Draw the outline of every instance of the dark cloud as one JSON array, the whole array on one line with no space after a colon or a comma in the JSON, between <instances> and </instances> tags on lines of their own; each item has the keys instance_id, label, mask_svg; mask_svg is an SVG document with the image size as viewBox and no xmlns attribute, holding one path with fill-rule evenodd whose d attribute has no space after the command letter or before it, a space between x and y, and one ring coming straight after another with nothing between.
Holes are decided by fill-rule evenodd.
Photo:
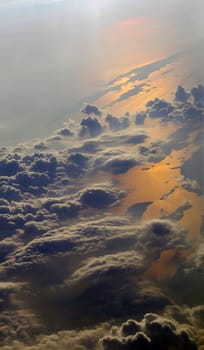
<instances>
[{"instance_id":1,"label":"dark cloud","mask_svg":"<svg viewBox=\"0 0 204 350\"><path fill-rule=\"evenodd\" d=\"M110 129L110 130L115 131L117 131L125 129L129 127L130 125L130 121L128 116L123 117L119 118L115 117L111 114L107 114L105 121L107 122Z\"/></svg>"},{"instance_id":2,"label":"dark cloud","mask_svg":"<svg viewBox=\"0 0 204 350\"><path fill-rule=\"evenodd\" d=\"M204 85L201 85L201 84L196 87L192 88L191 92L191 96L192 95L194 99L194 103L199 106L203 107L204 105Z\"/></svg>"},{"instance_id":3,"label":"dark cloud","mask_svg":"<svg viewBox=\"0 0 204 350\"><path fill-rule=\"evenodd\" d=\"M80 124L82 127L80 131L80 136L82 137L87 135L87 131L89 135L90 134L91 137L95 137L102 133L103 132L103 128L100 123L96 118L93 117L83 118Z\"/></svg>"},{"instance_id":4,"label":"dark cloud","mask_svg":"<svg viewBox=\"0 0 204 350\"><path fill-rule=\"evenodd\" d=\"M92 115L99 116L99 118L102 114L102 112L97 106L90 104L86 103L81 111L83 113L89 115L94 114Z\"/></svg>"},{"instance_id":5,"label":"dark cloud","mask_svg":"<svg viewBox=\"0 0 204 350\"><path fill-rule=\"evenodd\" d=\"M158 99L160 98L155 98L154 100L150 101L146 104L147 110L149 117L154 118L159 118L167 120L171 119L171 113L173 112L174 108L174 106L170 103L164 100Z\"/></svg>"},{"instance_id":6,"label":"dark cloud","mask_svg":"<svg viewBox=\"0 0 204 350\"><path fill-rule=\"evenodd\" d=\"M184 88L182 86L178 86L176 91L175 94L175 100L179 102L187 102L188 98L189 100L190 94L186 92Z\"/></svg>"},{"instance_id":7,"label":"dark cloud","mask_svg":"<svg viewBox=\"0 0 204 350\"><path fill-rule=\"evenodd\" d=\"M70 137L74 135L74 133L68 128L66 127L61 129L58 131L59 136L60 135L66 137Z\"/></svg>"},{"instance_id":8,"label":"dark cloud","mask_svg":"<svg viewBox=\"0 0 204 350\"><path fill-rule=\"evenodd\" d=\"M4 160L0 160L0 176L11 176L15 175L20 171L20 167L18 161L14 159L2 159Z\"/></svg>"},{"instance_id":9,"label":"dark cloud","mask_svg":"<svg viewBox=\"0 0 204 350\"><path fill-rule=\"evenodd\" d=\"M141 113L137 113L135 117L135 124L138 125L144 125L144 122L147 117L147 114L144 112L139 112Z\"/></svg>"},{"instance_id":10,"label":"dark cloud","mask_svg":"<svg viewBox=\"0 0 204 350\"><path fill-rule=\"evenodd\" d=\"M170 349L196 350L198 347L191 331L187 326L178 324L175 320L171 319L167 319L162 317L158 315L149 313L145 315L143 320L141 322L130 320L122 324L121 328L115 327L112 330L112 335L104 337L101 341L102 347L105 350L120 350L145 349L154 350L159 349L163 350Z\"/></svg>"},{"instance_id":11,"label":"dark cloud","mask_svg":"<svg viewBox=\"0 0 204 350\"><path fill-rule=\"evenodd\" d=\"M83 206L88 207L90 207L98 209L103 209L111 205L115 205L118 204L119 200L121 197L123 193L121 191L114 189L110 189L110 188L103 185L90 188L87 188L82 191L79 199Z\"/></svg>"},{"instance_id":12,"label":"dark cloud","mask_svg":"<svg viewBox=\"0 0 204 350\"><path fill-rule=\"evenodd\" d=\"M42 151L47 150L48 147L47 146L45 143L46 142L38 142L40 143L36 143L34 146L34 148L38 151Z\"/></svg>"}]
</instances>

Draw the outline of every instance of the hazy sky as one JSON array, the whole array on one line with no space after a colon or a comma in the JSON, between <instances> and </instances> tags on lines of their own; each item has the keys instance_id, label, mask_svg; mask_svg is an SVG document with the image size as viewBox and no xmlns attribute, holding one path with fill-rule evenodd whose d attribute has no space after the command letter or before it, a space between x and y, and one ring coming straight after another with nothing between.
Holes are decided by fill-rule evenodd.
<instances>
[{"instance_id":1,"label":"hazy sky","mask_svg":"<svg viewBox=\"0 0 204 350\"><path fill-rule=\"evenodd\" d=\"M62 1L58 0L49 1L43 0L9 0L1 1L0 8L0 68L1 72L0 89L0 134L3 141L8 143L40 136L54 129L56 125L81 107L83 101L111 78L135 66L163 58L178 51L188 50L200 45L203 30L202 15L204 6L203 1L173 1L169 2L158 0L145 1L121 0L80 0L74 1L66 0Z\"/></svg>"}]
</instances>

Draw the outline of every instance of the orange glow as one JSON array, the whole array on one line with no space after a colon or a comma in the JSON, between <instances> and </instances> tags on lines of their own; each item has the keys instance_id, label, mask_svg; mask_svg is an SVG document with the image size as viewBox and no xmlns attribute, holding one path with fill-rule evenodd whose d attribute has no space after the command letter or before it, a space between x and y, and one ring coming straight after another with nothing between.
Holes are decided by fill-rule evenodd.
<instances>
[{"instance_id":1,"label":"orange glow","mask_svg":"<svg viewBox=\"0 0 204 350\"><path fill-rule=\"evenodd\" d=\"M148 164L130 169L126 174L113 177L118 183L120 187L128 192L127 196L124 199L119 207L113 209L113 212L117 214L125 213L129 207L137 203L146 202L153 202L146 210L142 217L143 220L150 220L155 218L166 217L175 212L177 208L188 202L193 206L183 211L183 217L177 222L180 226L187 229L189 233L189 238L199 239L202 220L201 216L204 211L204 197L188 191L182 187L180 168L184 160L188 159L196 149L195 147L187 147L181 150L174 151L163 160L158 163L152 164ZM158 132L161 139L167 136L170 132L169 128L165 127L164 128L162 137L162 127ZM196 135L194 134L189 136L189 142ZM148 145L152 139L147 141L146 145ZM162 198L166 195L166 198Z\"/></svg>"},{"instance_id":2,"label":"orange glow","mask_svg":"<svg viewBox=\"0 0 204 350\"><path fill-rule=\"evenodd\" d=\"M150 29L150 27L151 19L147 17L139 17L137 18L130 18L124 21L121 21L113 24L107 29L109 34L108 37L110 41L120 41L120 40L125 38L136 37L140 38L144 36Z\"/></svg>"},{"instance_id":3,"label":"orange glow","mask_svg":"<svg viewBox=\"0 0 204 350\"><path fill-rule=\"evenodd\" d=\"M189 255L189 251L185 250L178 250L170 249L161 253L161 255L152 265L146 272L144 277L147 278L152 278L158 280L163 280L168 279L173 277L177 271L179 266L179 262L181 258L184 258Z\"/></svg>"}]
</instances>

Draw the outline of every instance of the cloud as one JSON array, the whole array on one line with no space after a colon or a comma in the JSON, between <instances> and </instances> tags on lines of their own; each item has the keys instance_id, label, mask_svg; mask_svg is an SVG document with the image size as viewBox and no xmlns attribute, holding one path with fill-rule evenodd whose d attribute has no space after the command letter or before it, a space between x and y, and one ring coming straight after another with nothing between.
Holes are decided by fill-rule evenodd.
<instances>
[{"instance_id":1,"label":"cloud","mask_svg":"<svg viewBox=\"0 0 204 350\"><path fill-rule=\"evenodd\" d=\"M140 116L136 115L136 123L145 124L142 129L138 128L127 114L119 119L111 115L104 128L102 121L93 116L81 119L85 130L83 137L79 137L80 124L73 126L67 124L56 132L57 141L53 139L42 141L36 149L35 145L23 145L19 147L1 149L0 170L0 221L1 233L0 250L1 268L0 299L1 315L4 326L0 328L3 350L13 349L46 350L51 347L62 350L66 347L85 350L96 349L106 343L98 342L99 338L108 339L107 326L99 324L106 321L110 329L110 324L126 323L120 333L110 335L118 338L116 344L121 349L136 346L132 338L145 344L154 344L150 323L158 323L155 327L162 335L165 321L157 316L153 321L147 320L148 329L138 330L135 329L146 321L136 322L134 318L141 318L147 312L158 312L164 314L168 306L181 301L194 307L187 313L186 320L201 328L202 321L203 287L203 241L192 247L180 222L176 225L173 221L179 221L185 210L190 207L190 202L184 202L167 218L136 222L152 201L137 203L128 209L131 216L126 213L114 217L114 206L119 205L126 195L118 186L117 175L124 174L133 167L138 166L142 169L164 158L176 149L180 150L190 144L188 136L199 128L200 134L192 140L198 150L192 156L188 163L184 162L181 186L187 186L195 189L193 185L200 181L200 177L194 174L192 167L197 167L201 156L202 131L200 123L203 111L201 100L202 89L198 88L192 93L186 92L189 99L170 102L158 99L151 102ZM164 282L157 281L154 275L148 280L148 271L161 263L163 258L173 251L177 254L183 251L187 253L179 256L179 265L173 277L169 278L168 273ZM151 117L151 112L155 113L154 124L170 120L177 121L177 130L165 140L152 140L151 130L148 125L148 134L145 127ZM170 326L170 333L182 350L181 330L180 325L175 324L175 330ZM170 200L171 190L160 197ZM69 138L69 131L61 130L74 130L74 137ZM190 336L184 336L189 347ZM105 346L113 346L112 340ZM135 336L139 330L143 334ZM114 178L114 184L109 180Z\"/></svg>"},{"instance_id":2,"label":"cloud","mask_svg":"<svg viewBox=\"0 0 204 350\"><path fill-rule=\"evenodd\" d=\"M87 132L89 133L91 137L93 137L97 136L103 132L103 128L97 119L92 117L88 117L83 119L82 120L80 124L82 127L80 131L80 136L82 137L86 135L86 131Z\"/></svg>"},{"instance_id":3,"label":"cloud","mask_svg":"<svg viewBox=\"0 0 204 350\"><path fill-rule=\"evenodd\" d=\"M58 134L65 137L70 137L74 135L73 133L69 128L65 127L63 128L59 130L58 129Z\"/></svg>"},{"instance_id":4,"label":"cloud","mask_svg":"<svg viewBox=\"0 0 204 350\"><path fill-rule=\"evenodd\" d=\"M173 112L174 108L172 104L164 100L158 99L160 98L155 98L154 100L150 101L146 104L147 110L147 112L150 118L161 118L167 120L169 119L172 112Z\"/></svg>"},{"instance_id":5,"label":"cloud","mask_svg":"<svg viewBox=\"0 0 204 350\"><path fill-rule=\"evenodd\" d=\"M177 55L170 56L158 61L152 62L154 63L147 64L141 67L137 67L133 69L126 73L122 74L121 74L114 79L108 83L108 85L112 85L117 82L121 80L123 78L128 78L127 83L137 81L137 80L140 81L147 79L149 75L155 71L159 70L164 67L168 64L172 62L177 58L179 54L175 54Z\"/></svg>"},{"instance_id":6,"label":"cloud","mask_svg":"<svg viewBox=\"0 0 204 350\"><path fill-rule=\"evenodd\" d=\"M94 187L84 189L80 194L80 195L79 199L82 205L86 207L91 207L97 209L103 209L111 205L117 205L122 195L124 195L125 194L120 191L115 189L111 189L107 186L106 186L102 185L98 185Z\"/></svg>"},{"instance_id":7,"label":"cloud","mask_svg":"<svg viewBox=\"0 0 204 350\"><path fill-rule=\"evenodd\" d=\"M136 114L135 119L135 124L138 125L144 125L144 122L147 117L147 114L144 112L140 112Z\"/></svg>"},{"instance_id":8,"label":"cloud","mask_svg":"<svg viewBox=\"0 0 204 350\"><path fill-rule=\"evenodd\" d=\"M108 123L109 129L113 131L117 131L125 129L129 127L130 125L130 121L128 116L127 116L120 118L115 117L111 114L108 113L105 119L106 122Z\"/></svg>"},{"instance_id":9,"label":"cloud","mask_svg":"<svg viewBox=\"0 0 204 350\"><path fill-rule=\"evenodd\" d=\"M204 85L200 85L202 84L198 85L198 86L191 89L191 95L193 96L194 102L197 105L201 107L204 107Z\"/></svg>"},{"instance_id":10,"label":"cloud","mask_svg":"<svg viewBox=\"0 0 204 350\"><path fill-rule=\"evenodd\" d=\"M10 159L5 158L0 161L0 176L12 176L17 174L18 171L19 173L20 167L18 161L14 159L8 160Z\"/></svg>"},{"instance_id":11,"label":"cloud","mask_svg":"<svg viewBox=\"0 0 204 350\"><path fill-rule=\"evenodd\" d=\"M185 161L184 162L181 167L181 174L185 176L185 178L189 179L195 183L196 181L197 185L198 183L197 190L199 185L201 195L204 191L204 184L203 175L204 171L203 154L204 149L203 144L198 150L194 152L190 158Z\"/></svg>"},{"instance_id":12,"label":"cloud","mask_svg":"<svg viewBox=\"0 0 204 350\"><path fill-rule=\"evenodd\" d=\"M118 350L145 349L143 350L170 349L184 349L195 350L198 348L195 340L191 331L187 326L178 324L175 320L171 319L167 319L158 315L149 313L144 316L141 322L133 320L129 320L122 324L120 328L116 327L112 328L112 335L102 338L101 342L103 350Z\"/></svg>"},{"instance_id":13,"label":"cloud","mask_svg":"<svg viewBox=\"0 0 204 350\"><path fill-rule=\"evenodd\" d=\"M102 168L102 170L110 172L114 174L121 174L125 173L131 168L139 164L139 162L134 158L126 157L128 158L122 157L112 157L105 162Z\"/></svg>"},{"instance_id":14,"label":"cloud","mask_svg":"<svg viewBox=\"0 0 204 350\"><path fill-rule=\"evenodd\" d=\"M148 86L149 85L145 83L141 83L143 84L136 85L135 84L133 88L132 88L126 92L120 95L118 99L114 100L113 102L106 106L107 107L109 107L117 103L125 100L128 99L128 98L136 95L143 91L144 91L144 87Z\"/></svg>"},{"instance_id":15,"label":"cloud","mask_svg":"<svg viewBox=\"0 0 204 350\"><path fill-rule=\"evenodd\" d=\"M178 86L176 91L175 94L175 100L179 102L187 102L187 101L189 98L190 94L186 92L184 88L182 86Z\"/></svg>"},{"instance_id":16,"label":"cloud","mask_svg":"<svg viewBox=\"0 0 204 350\"><path fill-rule=\"evenodd\" d=\"M83 113L89 115L94 114L92 115L99 116L99 118L102 114L102 112L97 106L90 104L86 103L81 111Z\"/></svg>"}]
</instances>

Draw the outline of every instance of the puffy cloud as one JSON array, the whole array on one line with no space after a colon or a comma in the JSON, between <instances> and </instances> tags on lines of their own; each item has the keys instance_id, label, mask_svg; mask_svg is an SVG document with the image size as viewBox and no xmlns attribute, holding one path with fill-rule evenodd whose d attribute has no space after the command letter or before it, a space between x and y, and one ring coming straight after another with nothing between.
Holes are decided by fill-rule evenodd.
<instances>
[{"instance_id":1,"label":"puffy cloud","mask_svg":"<svg viewBox=\"0 0 204 350\"><path fill-rule=\"evenodd\" d=\"M131 168L139 164L139 162L133 157L126 157L128 158L123 157L119 157L115 156L117 157L113 157L104 162L104 164L102 168L102 170L110 172L114 174L121 174L125 173Z\"/></svg>"},{"instance_id":2,"label":"puffy cloud","mask_svg":"<svg viewBox=\"0 0 204 350\"><path fill-rule=\"evenodd\" d=\"M23 343L23 339L16 341L15 338L6 345L2 346L2 350L51 350L64 350L68 349L77 350L99 350L99 339L104 336L110 327L110 324L102 324L97 327L91 329L75 330L61 330L55 333L49 334L41 334L40 336L36 337L34 341L32 341L32 345L29 337Z\"/></svg>"},{"instance_id":3,"label":"puffy cloud","mask_svg":"<svg viewBox=\"0 0 204 350\"><path fill-rule=\"evenodd\" d=\"M103 132L103 128L98 120L98 119L91 117L87 117L89 118L83 118L80 124L82 127L80 131L80 136L86 136L87 132L89 133L91 137L93 137L97 136Z\"/></svg>"},{"instance_id":4,"label":"puffy cloud","mask_svg":"<svg viewBox=\"0 0 204 350\"><path fill-rule=\"evenodd\" d=\"M182 86L178 86L176 91L175 94L175 100L179 102L187 102L187 101L189 98L190 94L186 92L184 88Z\"/></svg>"},{"instance_id":5,"label":"puffy cloud","mask_svg":"<svg viewBox=\"0 0 204 350\"><path fill-rule=\"evenodd\" d=\"M74 135L73 133L69 128L65 127L63 128L59 130L58 129L58 134L65 137L70 137Z\"/></svg>"},{"instance_id":6,"label":"puffy cloud","mask_svg":"<svg viewBox=\"0 0 204 350\"><path fill-rule=\"evenodd\" d=\"M174 106L170 103L164 100L158 99L160 98L155 98L154 100L150 101L146 104L147 110L149 117L154 118L161 118L167 120L169 119L174 109Z\"/></svg>"},{"instance_id":7,"label":"puffy cloud","mask_svg":"<svg viewBox=\"0 0 204 350\"><path fill-rule=\"evenodd\" d=\"M12 176L17 174L18 171L19 173L20 167L18 161L14 159L8 160L10 159L5 158L5 159L0 160L0 176Z\"/></svg>"},{"instance_id":8,"label":"puffy cloud","mask_svg":"<svg viewBox=\"0 0 204 350\"><path fill-rule=\"evenodd\" d=\"M137 113L135 117L135 124L138 125L144 125L144 122L147 117L147 114L144 112L139 112L141 113Z\"/></svg>"},{"instance_id":9,"label":"puffy cloud","mask_svg":"<svg viewBox=\"0 0 204 350\"><path fill-rule=\"evenodd\" d=\"M82 108L81 112L88 115L94 114L93 115L101 117L100 116L102 115L102 111L96 106L91 104L85 103L83 109Z\"/></svg>"},{"instance_id":10,"label":"puffy cloud","mask_svg":"<svg viewBox=\"0 0 204 350\"><path fill-rule=\"evenodd\" d=\"M194 99L194 103L197 105L201 106L202 108L204 105L204 85L200 85L202 84L198 85L198 86L191 89L191 95L192 95Z\"/></svg>"},{"instance_id":11,"label":"puffy cloud","mask_svg":"<svg viewBox=\"0 0 204 350\"><path fill-rule=\"evenodd\" d=\"M125 194L120 191L115 189L110 189L107 185L107 187L103 185L97 185L97 186L89 188L84 189L80 194L80 195L79 199L83 206L88 207L90 207L98 209L103 209L111 205L115 205L119 203L118 202L122 195L124 195Z\"/></svg>"},{"instance_id":12,"label":"puffy cloud","mask_svg":"<svg viewBox=\"0 0 204 350\"><path fill-rule=\"evenodd\" d=\"M130 121L128 116L123 117L119 118L115 117L111 114L107 114L105 121L108 123L110 130L115 131L117 131L125 129L129 127L130 125Z\"/></svg>"},{"instance_id":13,"label":"puffy cloud","mask_svg":"<svg viewBox=\"0 0 204 350\"><path fill-rule=\"evenodd\" d=\"M144 244L143 249L151 249L156 252L160 251L160 249L183 248L187 247L186 242L185 235L185 231L179 228L170 221L166 220L158 220L154 219L138 227L138 240L140 244Z\"/></svg>"},{"instance_id":14,"label":"puffy cloud","mask_svg":"<svg viewBox=\"0 0 204 350\"><path fill-rule=\"evenodd\" d=\"M47 150L48 147L47 146L45 142L39 142L34 145L34 149L36 149L38 151L43 151Z\"/></svg>"},{"instance_id":15,"label":"puffy cloud","mask_svg":"<svg viewBox=\"0 0 204 350\"><path fill-rule=\"evenodd\" d=\"M188 135L198 127L203 113L201 100L202 92L200 88L192 93L186 101L182 100L180 89L180 99L171 103L156 98L137 119L137 123L142 124L152 113L166 119L178 120L179 129L166 140L153 142L144 129L140 130L135 126L126 129L130 117L126 115L120 119L112 116L109 121L110 128L104 128L96 117L83 118L88 139L78 138L79 125L73 128L67 124L55 134L59 141L49 139L49 149L27 145L15 149L1 149L0 169L1 179L0 221L1 231L0 254L1 264L0 273L4 283L22 282L22 289L12 287L0 289L0 303L4 326L0 328L4 350L17 349L63 349L67 347L78 350L99 349L98 339L108 334L102 326L98 326L98 322L114 320L116 324L122 320L141 316L146 312L163 312L165 307L173 303L172 296L178 301L182 300L195 305L203 303L203 281L202 277L203 263L203 243L188 256L180 258L180 265L175 276L162 282L147 280L147 273L154 262L163 257L163 252L189 248L184 231L171 222L179 219L190 204L185 202L167 219L157 219L146 222L136 223L133 216L123 215L114 218L112 207L120 202L124 193L114 185L105 181L114 175L126 173L131 167L161 160L175 149L181 149L188 144ZM130 319L117 336L118 349L135 348L135 343L125 338L135 336L140 344L152 344L153 335L144 330L139 330L140 323ZM189 319L200 327L203 313L201 307L188 314ZM130 208L134 215L141 217L142 213L151 202L144 202ZM200 179L185 174L189 179L182 179L182 186ZM69 140L68 130L74 130L76 135ZM193 142L198 146L202 140L202 131L199 138ZM176 324L175 337L182 333ZM163 334L163 326L156 326L159 333ZM182 349L183 344L181 340L177 347ZM156 119L153 124L159 123L161 119ZM170 191L163 198L170 196ZM186 349L190 345L187 340ZM75 331L81 328L85 331ZM160 325L164 322L159 320Z\"/></svg>"},{"instance_id":16,"label":"puffy cloud","mask_svg":"<svg viewBox=\"0 0 204 350\"><path fill-rule=\"evenodd\" d=\"M162 349L160 350L185 349L194 350L198 349L197 344L190 329L187 326L178 324L175 320L171 319L167 319L157 315L149 313L150 314L146 314L141 322L130 320L122 324L121 328L115 327L112 330L112 335L105 337L101 339L102 348L105 350L125 350L138 349L151 350Z\"/></svg>"}]
</instances>

